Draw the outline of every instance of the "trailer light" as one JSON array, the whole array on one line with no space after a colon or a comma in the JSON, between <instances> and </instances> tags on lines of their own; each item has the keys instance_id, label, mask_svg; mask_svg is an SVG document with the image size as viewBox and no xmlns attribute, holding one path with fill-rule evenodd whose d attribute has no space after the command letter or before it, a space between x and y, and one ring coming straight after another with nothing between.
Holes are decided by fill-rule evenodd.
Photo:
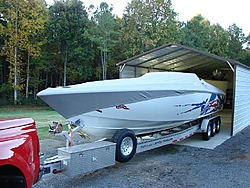
<instances>
[{"instance_id":1,"label":"trailer light","mask_svg":"<svg viewBox=\"0 0 250 188\"><path fill-rule=\"evenodd\" d=\"M57 174L61 172L62 171L58 170L54 169L53 172L53 174Z\"/></svg>"}]
</instances>

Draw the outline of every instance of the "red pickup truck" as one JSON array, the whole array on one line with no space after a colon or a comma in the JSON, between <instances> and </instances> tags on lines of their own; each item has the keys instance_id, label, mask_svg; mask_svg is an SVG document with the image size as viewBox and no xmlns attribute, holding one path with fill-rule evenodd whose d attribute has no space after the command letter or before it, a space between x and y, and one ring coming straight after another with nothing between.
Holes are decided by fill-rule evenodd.
<instances>
[{"instance_id":1,"label":"red pickup truck","mask_svg":"<svg viewBox=\"0 0 250 188\"><path fill-rule=\"evenodd\" d=\"M0 119L0 187L21 187L19 188L25 187L29 188L38 181L42 174L42 170L40 166L40 148L38 136L34 120L30 118L8 119Z\"/></svg>"}]
</instances>

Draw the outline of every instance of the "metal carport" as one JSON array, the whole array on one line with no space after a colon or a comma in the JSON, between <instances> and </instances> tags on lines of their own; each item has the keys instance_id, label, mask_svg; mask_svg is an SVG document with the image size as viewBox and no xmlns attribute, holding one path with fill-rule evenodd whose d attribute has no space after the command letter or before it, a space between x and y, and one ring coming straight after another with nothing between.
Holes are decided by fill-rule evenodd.
<instances>
[{"instance_id":1,"label":"metal carport","mask_svg":"<svg viewBox=\"0 0 250 188\"><path fill-rule=\"evenodd\" d=\"M231 132L231 137L250 125L250 75L250 67L248 67L235 60L224 58L211 53L195 49L178 44L173 43L169 43L165 45L118 63L120 67L120 78L127 78L138 77L148 72L172 71L179 72L189 72L196 73L201 79L209 80L226 81L227 93L227 97L230 101L230 106L232 109Z\"/></svg>"}]
</instances>

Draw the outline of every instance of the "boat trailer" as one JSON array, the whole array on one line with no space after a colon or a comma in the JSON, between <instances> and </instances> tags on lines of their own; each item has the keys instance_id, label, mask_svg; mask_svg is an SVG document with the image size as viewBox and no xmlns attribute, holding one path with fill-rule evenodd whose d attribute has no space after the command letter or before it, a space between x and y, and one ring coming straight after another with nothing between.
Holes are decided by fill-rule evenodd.
<instances>
[{"instance_id":1,"label":"boat trailer","mask_svg":"<svg viewBox=\"0 0 250 188\"><path fill-rule=\"evenodd\" d=\"M61 173L71 177L114 165L116 162L128 162L135 154L178 142L183 140L197 133L201 133L203 140L208 140L220 131L221 121L220 116L215 116L210 116L172 129L166 130L148 135L138 136L134 135L133 131L126 129L118 130L114 135L111 141L100 140L94 142L76 145L73 145L72 138L73 134L82 129L84 125L80 122L76 122L74 128L70 125L68 125L69 131L63 131L60 128L60 124L55 123L54 128L50 127L57 137L63 135L66 139L66 147L58 148L58 155L48 158L45 161L43 153L41 156L42 171L44 176Z\"/></svg>"}]
</instances>

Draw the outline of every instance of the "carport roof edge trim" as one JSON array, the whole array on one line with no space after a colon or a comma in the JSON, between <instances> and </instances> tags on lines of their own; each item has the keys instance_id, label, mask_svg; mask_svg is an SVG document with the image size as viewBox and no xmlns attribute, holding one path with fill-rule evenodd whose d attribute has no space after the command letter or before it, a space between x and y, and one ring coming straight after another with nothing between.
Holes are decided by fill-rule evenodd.
<instances>
[{"instance_id":1,"label":"carport roof edge trim","mask_svg":"<svg viewBox=\"0 0 250 188\"><path fill-rule=\"evenodd\" d=\"M240 64L238 61L226 58L207 52L199 50L189 47L174 43L168 43L168 44L155 48L146 52L133 57L126 60L120 62L116 64L117 66L126 64L127 65L134 66L138 66L135 64L132 65L130 62L137 59L139 60L139 58L145 56L149 54L153 54L153 53L163 49L165 48L174 47L178 47L187 50L210 57L221 61L228 62L229 62L234 65L235 64L239 63ZM156 55L153 59L157 59L159 57ZM142 62L138 63L138 65L140 64L140 65L144 63Z\"/></svg>"}]
</instances>

